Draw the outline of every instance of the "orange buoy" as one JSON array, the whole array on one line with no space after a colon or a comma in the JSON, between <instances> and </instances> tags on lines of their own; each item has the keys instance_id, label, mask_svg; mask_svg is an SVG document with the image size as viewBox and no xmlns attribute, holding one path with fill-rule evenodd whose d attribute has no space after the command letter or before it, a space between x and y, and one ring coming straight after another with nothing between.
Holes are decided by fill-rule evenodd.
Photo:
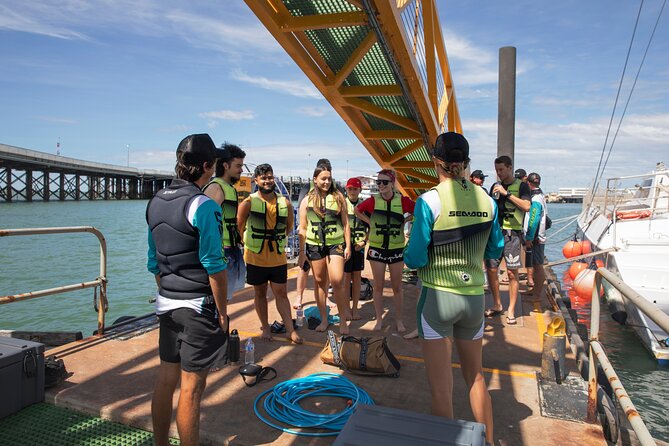
<instances>
[{"instance_id":1,"label":"orange buoy","mask_svg":"<svg viewBox=\"0 0 669 446\"><path fill-rule=\"evenodd\" d=\"M583 240L581 243L581 253L584 254L588 254L592 252L592 247L591 242L587 240Z\"/></svg>"},{"instance_id":2,"label":"orange buoy","mask_svg":"<svg viewBox=\"0 0 669 446\"><path fill-rule=\"evenodd\" d=\"M605 267L605 265L604 261L600 259L596 259L595 262L595 263L598 269L599 268Z\"/></svg>"},{"instance_id":3,"label":"orange buoy","mask_svg":"<svg viewBox=\"0 0 669 446\"><path fill-rule=\"evenodd\" d=\"M579 273L588 267L588 264L584 262L580 261L575 261L577 262L572 263L568 271L569 276L573 280L576 278Z\"/></svg>"},{"instance_id":4,"label":"orange buoy","mask_svg":"<svg viewBox=\"0 0 669 446\"><path fill-rule=\"evenodd\" d=\"M564 245L562 252L565 258L570 258L575 257L581 255L582 251L581 243L577 240L571 240Z\"/></svg>"},{"instance_id":5,"label":"orange buoy","mask_svg":"<svg viewBox=\"0 0 669 446\"><path fill-rule=\"evenodd\" d=\"M571 288L573 284L573 280L570 275L568 270L566 270L563 275L562 278L562 285L563 289L569 289Z\"/></svg>"},{"instance_id":6,"label":"orange buoy","mask_svg":"<svg viewBox=\"0 0 669 446\"><path fill-rule=\"evenodd\" d=\"M574 280L574 288L578 296L583 299L588 299L592 297L595 275L595 270L589 268L582 271L578 274ZM603 288L600 292L600 298L603 294Z\"/></svg>"}]
</instances>

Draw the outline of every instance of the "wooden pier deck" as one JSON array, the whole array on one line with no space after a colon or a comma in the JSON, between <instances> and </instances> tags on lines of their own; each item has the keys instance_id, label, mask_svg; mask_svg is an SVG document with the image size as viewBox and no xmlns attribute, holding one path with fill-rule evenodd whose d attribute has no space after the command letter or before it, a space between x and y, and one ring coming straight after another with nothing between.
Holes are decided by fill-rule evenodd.
<instances>
[{"instance_id":1,"label":"wooden pier deck","mask_svg":"<svg viewBox=\"0 0 669 446\"><path fill-rule=\"evenodd\" d=\"M541 413L536 373L540 371L542 338L547 323L552 316L545 303L527 303L520 298L516 314L520 315L517 326L507 326L504 316L488 319L485 327L483 361L486 380L493 400L495 445L518 445L605 444L600 425L544 417ZM256 361L278 370L278 378L251 388L245 386L234 365L210 374L202 404L201 425L201 440L203 444L228 445L331 445L335 437L307 437L288 434L265 425L254 415L253 402L260 393L281 381L324 371L341 373L338 369L321 363L319 355L325 340L325 334L302 328L300 333L306 339L303 345L294 345L278 334L272 342L261 342L258 320L253 306L253 290L248 288L237 293L229 308L233 328L238 328L243 342L247 336L255 336ZM159 363L157 352L157 329L124 341L106 338L90 338L50 350L64 360L71 375L63 384L47 392L46 401L151 431L150 405L153 383ZM401 375L398 379L347 375L351 380L370 394L376 404L429 414L429 394L419 340L405 340L395 331L392 314L385 318L383 333L387 336L390 348L402 363ZM472 420L465 383L456 369L454 375L454 402L456 418ZM373 301L361 302L362 320L353 322L351 328L352 335L370 335L373 324ZM415 306L419 291L415 285L405 284L404 322L411 331L415 326ZM289 272L288 288L291 302L295 295L295 268ZM570 375L577 376L574 359L567 348ZM274 304L270 301L270 323L279 317ZM310 287L305 294L305 307L314 303ZM387 279L384 291L388 306L392 293ZM459 368L457 356L454 352L454 368ZM177 437L176 427L173 423L172 434ZM362 275L371 278L371 272L365 271ZM502 291L503 301L509 297Z\"/></svg>"}]
</instances>

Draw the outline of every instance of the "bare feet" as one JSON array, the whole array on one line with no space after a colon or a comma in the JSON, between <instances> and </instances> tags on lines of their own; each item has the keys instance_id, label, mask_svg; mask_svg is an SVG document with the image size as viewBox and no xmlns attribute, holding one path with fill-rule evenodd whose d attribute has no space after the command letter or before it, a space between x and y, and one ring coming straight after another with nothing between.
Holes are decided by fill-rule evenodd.
<instances>
[{"instance_id":1,"label":"bare feet","mask_svg":"<svg viewBox=\"0 0 669 446\"><path fill-rule=\"evenodd\" d=\"M382 320L377 320L377 321L373 329L373 331L381 331L382 329Z\"/></svg>"},{"instance_id":2,"label":"bare feet","mask_svg":"<svg viewBox=\"0 0 669 446\"><path fill-rule=\"evenodd\" d=\"M330 324L326 321L324 322L323 322L315 328L315 331L320 332L325 332L327 329L329 325Z\"/></svg>"},{"instance_id":3,"label":"bare feet","mask_svg":"<svg viewBox=\"0 0 669 446\"><path fill-rule=\"evenodd\" d=\"M265 341L272 341L273 339L272 334L271 336L271 331L269 326L265 327L267 328L262 328L262 330L261 339Z\"/></svg>"},{"instance_id":4,"label":"bare feet","mask_svg":"<svg viewBox=\"0 0 669 446\"><path fill-rule=\"evenodd\" d=\"M406 331L406 330L405 326L404 326L402 321L397 321L396 326L397 324L397 331L400 333L402 333Z\"/></svg>"},{"instance_id":5,"label":"bare feet","mask_svg":"<svg viewBox=\"0 0 669 446\"><path fill-rule=\"evenodd\" d=\"M298 344L302 344L303 342L303 340L295 330L294 330L290 332L290 339L293 343Z\"/></svg>"},{"instance_id":6,"label":"bare feet","mask_svg":"<svg viewBox=\"0 0 669 446\"><path fill-rule=\"evenodd\" d=\"M418 330L416 329L412 331L411 332L404 335L403 338L407 340L414 339L418 337Z\"/></svg>"},{"instance_id":7,"label":"bare feet","mask_svg":"<svg viewBox=\"0 0 669 446\"><path fill-rule=\"evenodd\" d=\"M351 316L351 320L360 320L361 318L360 314L359 314L358 310L353 310Z\"/></svg>"},{"instance_id":8,"label":"bare feet","mask_svg":"<svg viewBox=\"0 0 669 446\"><path fill-rule=\"evenodd\" d=\"M348 325L349 324L344 321L341 321L340 324L340 334L343 335L347 335L350 333Z\"/></svg>"}]
</instances>

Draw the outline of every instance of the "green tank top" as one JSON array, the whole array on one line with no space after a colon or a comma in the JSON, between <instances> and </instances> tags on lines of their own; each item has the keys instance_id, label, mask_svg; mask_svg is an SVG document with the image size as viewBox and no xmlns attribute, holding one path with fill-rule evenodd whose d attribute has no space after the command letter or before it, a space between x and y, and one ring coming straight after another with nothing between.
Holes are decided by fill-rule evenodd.
<instances>
[{"instance_id":1,"label":"green tank top","mask_svg":"<svg viewBox=\"0 0 669 446\"><path fill-rule=\"evenodd\" d=\"M322 217L315 213L313 200L309 195L307 198L307 226L306 243L311 245L322 246L330 246L340 244L345 242L342 220L339 214L340 210L334 195L329 193L325 198L324 216Z\"/></svg>"},{"instance_id":2,"label":"green tank top","mask_svg":"<svg viewBox=\"0 0 669 446\"><path fill-rule=\"evenodd\" d=\"M260 198L259 192L250 195L251 203L251 207L246 225L246 229L244 233L244 242L245 248L257 253L261 252L263 248L265 239L268 241L267 245L272 252L276 246L279 253L285 252L288 209L288 203L285 197L277 194L276 211L277 209L276 224L274 228L267 228L266 210L266 202Z\"/></svg>"},{"instance_id":3,"label":"green tank top","mask_svg":"<svg viewBox=\"0 0 669 446\"><path fill-rule=\"evenodd\" d=\"M404 247L405 241L403 230L404 220L404 214L402 208L401 195L395 192L391 200L388 202L382 198L380 194L374 194L375 204L374 210L370 218L369 246L382 249L399 249Z\"/></svg>"},{"instance_id":4,"label":"green tank top","mask_svg":"<svg viewBox=\"0 0 669 446\"><path fill-rule=\"evenodd\" d=\"M221 223L222 245L225 248L239 245L241 239L237 225L238 199L237 190L231 185L220 178L214 178L202 189L204 190L215 182L222 190L225 198L221 206L223 218Z\"/></svg>"},{"instance_id":5,"label":"green tank top","mask_svg":"<svg viewBox=\"0 0 669 446\"><path fill-rule=\"evenodd\" d=\"M479 294L483 292L484 276L482 261L485 249L493 223L494 209L490 198L483 188L479 187L468 181L465 188L462 182L455 180L446 180L431 190L437 191L441 205L440 213L433 225L432 242L428 249L428 262L425 267L419 268L418 275L426 287L443 290L463 295Z\"/></svg>"}]
</instances>

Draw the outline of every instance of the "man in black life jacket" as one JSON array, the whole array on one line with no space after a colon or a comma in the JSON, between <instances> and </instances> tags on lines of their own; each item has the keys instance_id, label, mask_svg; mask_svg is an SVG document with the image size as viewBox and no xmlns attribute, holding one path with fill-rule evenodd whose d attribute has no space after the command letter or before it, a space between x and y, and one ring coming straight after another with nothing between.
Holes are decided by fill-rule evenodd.
<instances>
[{"instance_id":1,"label":"man in black life jacket","mask_svg":"<svg viewBox=\"0 0 669 446\"><path fill-rule=\"evenodd\" d=\"M226 264L222 256L220 226L222 217L219 205L202 193L201 189L211 177L214 170L215 146L208 134L194 134L183 139L177 149L176 177L168 187L159 191L147 205L146 216L149 229L148 239L149 251L147 267L154 274L159 288L156 298L156 312L160 321L159 346L160 361L152 402L152 416L155 445L169 446L169 431L172 415L173 395L180 381L180 393L176 421L181 445L199 445L200 402L209 370L223 366L227 361L229 319L227 315L227 287Z\"/></svg>"}]
</instances>

